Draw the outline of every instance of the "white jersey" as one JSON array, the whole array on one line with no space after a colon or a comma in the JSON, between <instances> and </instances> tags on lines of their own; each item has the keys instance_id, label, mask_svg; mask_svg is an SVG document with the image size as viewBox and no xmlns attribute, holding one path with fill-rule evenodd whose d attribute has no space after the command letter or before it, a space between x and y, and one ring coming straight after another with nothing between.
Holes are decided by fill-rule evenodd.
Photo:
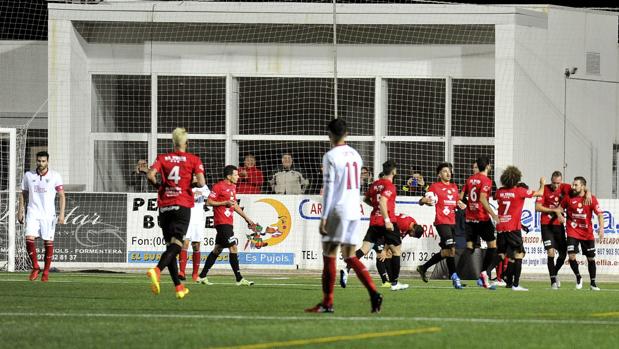
<instances>
[{"instance_id":1,"label":"white jersey","mask_svg":"<svg viewBox=\"0 0 619 349\"><path fill-rule=\"evenodd\" d=\"M192 191L194 195L194 205L191 209L190 225L200 224L204 227L205 212L204 211L204 204L210 193L210 190L206 184L203 188L193 188Z\"/></svg>"},{"instance_id":2,"label":"white jersey","mask_svg":"<svg viewBox=\"0 0 619 349\"><path fill-rule=\"evenodd\" d=\"M21 185L21 190L29 192L26 219L48 219L56 217L55 199L57 191L63 191L63 183L60 175L56 172L48 169L46 175L40 176L35 169L25 173Z\"/></svg>"},{"instance_id":3,"label":"white jersey","mask_svg":"<svg viewBox=\"0 0 619 349\"><path fill-rule=\"evenodd\" d=\"M334 212L337 213L340 219L351 220L359 220L361 217L361 208L360 187L361 183L360 174L363 162L358 152L354 149L346 144L334 147L323 156L323 203L322 218L326 218Z\"/></svg>"}]
</instances>

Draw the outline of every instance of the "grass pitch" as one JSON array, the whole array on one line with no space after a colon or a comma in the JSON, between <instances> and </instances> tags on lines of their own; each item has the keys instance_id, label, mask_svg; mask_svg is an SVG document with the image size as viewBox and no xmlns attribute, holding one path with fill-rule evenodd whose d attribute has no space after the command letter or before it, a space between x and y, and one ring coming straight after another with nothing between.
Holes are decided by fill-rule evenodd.
<instances>
[{"instance_id":1,"label":"grass pitch","mask_svg":"<svg viewBox=\"0 0 619 349\"><path fill-rule=\"evenodd\" d=\"M336 285L334 314L304 314L303 309L314 305L322 299L319 275L273 276L245 275L257 283L250 287L236 287L232 276L214 276L208 279L216 284L209 286L187 283L190 293L184 300L176 300L168 274L162 275L162 292L158 297L151 294L146 276L141 274L101 274L51 273L49 283L29 282L25 273L1 273L0 280L0 347L27 348L215 348L226 347L249 348L438 348L455 347L478 348L536 348L584 346L594 348L619 348L619 283L600 283L601 292L589 291L587 282L582 290L574 290L574 281L565 279L560 290L552 291L547 282L525 280L522 285L529 288L530 292L516 292L506 289L492 291L470 286L463 290L454 290L447 281L431 281L425 285L418 279L402 279L412 285L409 290L395 292L384 289L385 300L381 314L371 314L367 292L352 275L348 288L342 289Z\"/></svg>"}]
</instances>

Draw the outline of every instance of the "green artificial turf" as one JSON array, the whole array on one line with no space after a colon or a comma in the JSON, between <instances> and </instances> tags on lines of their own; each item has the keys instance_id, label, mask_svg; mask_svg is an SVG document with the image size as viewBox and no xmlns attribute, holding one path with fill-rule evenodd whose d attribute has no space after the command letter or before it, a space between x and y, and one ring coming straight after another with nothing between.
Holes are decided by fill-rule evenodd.
<instances>
[{"instance_id":1,"label":"green artificial turf","mask_svg":"<svg viewBox=\"0 0 619 349\"><path fill-rule=\"evenodd\" d=\"M367 292L354 277L345 290L336 285L334 314L306 314L302 310L319 302L322 296L319 275L247 276L257 283L250 287L236 287L231 276L214 276L208 279L216 284L209 286L187 283L190 293L184 300L176 300L168 274L162 275L162 293L157 296L151 295L147 278L140 274L100 274L52 273L48 283L28 281L25 273L0 273L0 347L25 348L207 348L265 344L257 347L338 348L538 348L561 347L619 348L619 283L600 283L601 292L590 291L587 282L582 290L575 290L573 281L564 280L561 290L551 290L547 282L525 280L522 285L529 288L530 292L515 292L505 288L494 291L470 286L463 290L454 290L449 282L432 280L426 285L418 279L406 280L412 286L409 290L394 292L384 288L384 308L380 314L371 314ZM317 343L317 339L334 336L329 343Z\"/></svg>"}]
</instances>

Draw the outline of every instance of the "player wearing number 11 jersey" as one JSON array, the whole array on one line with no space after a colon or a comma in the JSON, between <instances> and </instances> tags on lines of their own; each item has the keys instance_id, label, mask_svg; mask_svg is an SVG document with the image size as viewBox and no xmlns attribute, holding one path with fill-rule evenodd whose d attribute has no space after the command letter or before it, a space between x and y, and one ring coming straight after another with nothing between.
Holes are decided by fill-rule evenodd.
<instances>
[{"instance_id":1,"label":"player wearing number 11 jersey","mask_svg":"<svg viewBox=\"0 0 619 349\"><path fill-rule=\"evenodd\" d=\"M184 128L176 128L172 133L174 152L159 155L147 174L147 180L158 189L159 223L162 229L166 246L166 250L161 256L157 266L148 270L147 274L151 281L151 289L154 294L160 294L160 272L167 266L176 289L177 298L182 299L189 292L180 281L178 274L177 257L182 249L184 237L187 231L190 219L190 212L195 203L191 185L194 173L196 175L197 185L202 188L205 184L204 170L201 160L196 155L187 153L188 135ZM161 178L161 184L157 179L157 173Z\"/></svg>"},{"instance_id":2,"label":"player wearing number 11 jersey","mask_svg":"<svg viewBox=\"0 0 619 349\"><path fill-rule=\"evenodd\" d=\"M353 269L370 294L372 312L379 312L382 304L382 296L377 291L368 271L364 265L355 255L356 245L360 244L362 237L359 231L361 215L361 202L359 191L361 182L360 171L363 164L361 157L357 151L344 142L348 133L346 122L340 118L331 120L327 126L332 149L323 156L323 208L319 231L322 237L323 257L323 270L322 277L323 301L314 307L305 309L306 312L319 313L333 313L334 287L336 276L336 258L340 245L344 260L349 267Z\"/></svg>"}]
</instances>

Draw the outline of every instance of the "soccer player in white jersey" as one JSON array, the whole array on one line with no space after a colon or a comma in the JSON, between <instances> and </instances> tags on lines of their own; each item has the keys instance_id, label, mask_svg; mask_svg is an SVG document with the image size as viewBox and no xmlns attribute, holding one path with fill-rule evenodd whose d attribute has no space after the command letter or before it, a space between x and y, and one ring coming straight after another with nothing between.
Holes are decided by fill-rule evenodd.
<instances>
[{"instance_id":1,"label":"soccer player in white jersey","mask_svg":"<svg viewBox=\"0 0 619 349\"><path fill-rule=\"evenodd\" d=\"M25 219L26 227L26 248L33 267L29 277L32 282L37 279L40 271L36 250L35 239L40 238L44 241L45 258L44 268L41 281L48 282L49 272L53 255L53 244L56 224L65 224L65 198L62 177L56 172L48 169L49 154L44 150L36 154L37 168L26 173L23 178L21 185L22 192L19 198L19 206L17 216L19 223L24 224L24 209L27 203ZM56 218L55 198L58 193L60 206L59 216Z\"/></svg>"},{"instance_id":2,"label":"soccer player in white jersey","mask_svg":"<svg viewBox=\"0 0 619 349\"><path fill-rule=\"evenodd\" d=\"M336 276L336 256L341 245L343 259L349 267L353 269L370 294L372 312L380 312L383 297L377 291L368 271L364 265L355 255L356 246L361 243L362 237L359 230L361 215L361 200L359 192L361 182L360 173L363 162L357 151L344 142L348 133L346 122L342 118L332 119L328 126L329 137L333 148L323 156L323 208L319 231L322 237L323 257L323 271L322 276L323 298L322 302L304 311L315 313L333 313L333 303L334 287Z\"/></svg>"},{"instance_id":3,"label":"soccer player in white jersey","mask_svg":"<svg viewBox=\"0 0 619 349\"><path fill-rule=\"evenodd\" d=\"M194 175L192 192L194 196L194 206L191 210L190 220L188 230L184 240L182 249L179 256L179 279L186 280L185 271L188 258L188 248L191 241L192 249L192 261L193 265L192 276L193 281L197 281L198 279L201 255L200 250L200 246L204 238L204 232L206 223L205 208L205 204L210 192L208 186L198 187L196 186L197 180Z\"/></svg>"}]
</instances>

